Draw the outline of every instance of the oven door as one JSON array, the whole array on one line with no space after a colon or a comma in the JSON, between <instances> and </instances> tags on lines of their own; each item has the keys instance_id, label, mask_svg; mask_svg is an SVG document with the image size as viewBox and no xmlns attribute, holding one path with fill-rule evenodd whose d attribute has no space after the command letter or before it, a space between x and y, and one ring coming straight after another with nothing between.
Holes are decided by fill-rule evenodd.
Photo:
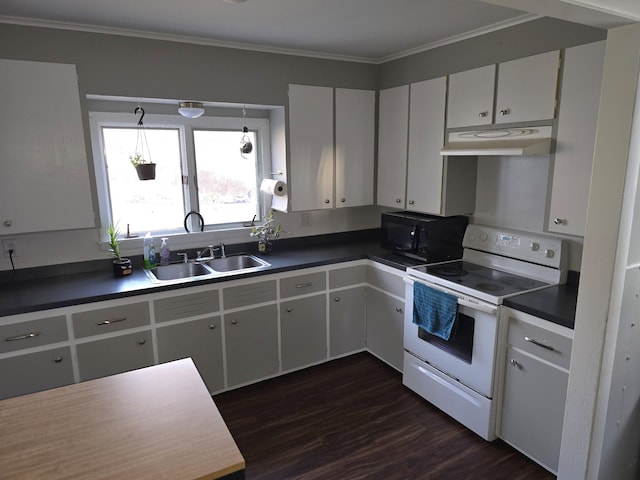
<instances>
[{"instance_id":1,"label":"oven door","mask_svg":"<svg viewBox=\"0 0 640 480\"><path fill-rule=\"evenodd\" d=\"M404 323L404 347L406 351L477 392L488 398L493 398L494 368L496 350L498 323L498 306L425 282L428 286L442 290L458 297L458 312L450 339L446 341L431 335L413 323L413 284L417 279L408 276L404 278L406 283Z\"/></svg>"}]
</instances>

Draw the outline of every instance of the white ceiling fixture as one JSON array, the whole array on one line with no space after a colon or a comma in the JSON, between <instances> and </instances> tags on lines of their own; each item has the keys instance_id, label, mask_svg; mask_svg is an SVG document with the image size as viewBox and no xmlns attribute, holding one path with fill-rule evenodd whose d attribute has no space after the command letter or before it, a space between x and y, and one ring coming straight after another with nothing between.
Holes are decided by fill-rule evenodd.
<instances>
[{"instance_id":1,"label":"white ceiling fixture","mask_svg":"<svg viewBox=\"0 0 640 480\"><path fill-rule=\"evenodd\" d=\"M178 112L183 116L187 118L197 118L203 115L205 110L204 111L203 103L197 102L186 101L184 102L180 102Z\"/></svg>"}]
</instances>

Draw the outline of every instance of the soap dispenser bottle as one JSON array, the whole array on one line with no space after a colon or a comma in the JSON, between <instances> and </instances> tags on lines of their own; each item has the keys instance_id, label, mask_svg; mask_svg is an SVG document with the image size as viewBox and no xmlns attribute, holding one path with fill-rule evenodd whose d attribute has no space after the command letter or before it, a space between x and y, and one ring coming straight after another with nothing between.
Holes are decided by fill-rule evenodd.
<instances>
[{"instance_id":1,"label":"soap dispenser bottle","mask_svg":"<svg viewBox=\"0 0 640 480\"><path fill-rule=\"evenodd\" d=\"M162 237L162 241L160 249L160 265L167 265L169 264L170 254L170 249L167 244L167 237L163 238Z\"/></svg>"},{"instance_id":2,"label":"soap dispenser bottle","mask_svg":"<svg viewBox=\"0 0 640 480\"><path fill-rule=\"evenodd\" d=\"M145 235L144 242L144 268L149 269L156 267L156 258L154 242L149 232Z\"/></svg>"}]
</instances>

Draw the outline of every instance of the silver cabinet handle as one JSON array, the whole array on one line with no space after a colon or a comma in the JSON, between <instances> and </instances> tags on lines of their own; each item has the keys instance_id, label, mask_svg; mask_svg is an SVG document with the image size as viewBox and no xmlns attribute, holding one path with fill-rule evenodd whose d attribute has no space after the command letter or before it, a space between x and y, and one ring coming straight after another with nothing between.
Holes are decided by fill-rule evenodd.
<instances>
[{"instance_id":1,"label":"silver cabinet handle","mask_svg":"<svg viewBox=\"0 0 640 480\"><path fill-rule=\"evenodd\" d=\"M340 201L341 203L345 203L346 201L346 199L345 198L341 198Z\"/></svg>"},{"instance_id":2,"label":"silver cabinet handle","mask_svg":"<svg viewBox=\"0 0 640 480\"><path fill-rule=\"evenodd\" d=\"M290 313L294 310L290 307L288 307L287 309L286 307L286 312Z\"/></svg>"},{"instance_id":3,"label":"silver cabinet handle","mask_svg":"<svg viewBox=\"0 0 640 480\"><path fill-rule=\"evenodd\" d=\"M409 200L408 204L409 203L411 205L413 205L415 203L414 200Z\"/></svg>"},{"instance_id":4,"label":"silver cabinet handle","mask_svg":"<svg viewBox=\"0 0 640 480\"><path fill-rule=\"evenodd\" d=\"M329 199L325 199L324 203L327 204L331 203L330 202L330 200Z\"/></svg>"},{"instance_id":5,"label":"silver cabinet handle","mask_svg":"<svg viewBox=\"0 0 640 480\"><path fill-rule=\"evenodd\" d=\"M479 113L479 117L484 118L488 116L488 112L487 111L483 111Z\"/></svg>"},{"instance_id":6,"label":"silver cabinet handle","mask_svg":"<svg viewBox=\"0 0 640 480\"><path fill-rule=\"evenodd\" d=\"M140 345L144 345L146 344L146 340L145 339L141 339L137 341L137 344Z\"/></svg>"},{"instance_id":7,"label":"silver cabinet handle","mask_svg":"<svg viewBox=\"0 0 640 480\"><path fill-rule=\"evenodd\" d=\"M550 351L555 351L555 349L551 346L544 344L532 338L526 336L524 337L525 341L529 342L533 344L541 347Z\"/></svg>"},{"instance_id":8,"label":"silver cabinet handle","mask_svg":"<svg viewBox=\"0 0 640 480\"><path fill-rule=\"evenodd\" d=\"M314 285L314 283L313 282L309 282L307 283L298 284L297 283L296 288L304 288L309 287Z\"/></svg>"},{"instance_id":9,"label":"silver cabinet handle","mask_svg":"<svg viewBox=\"0 0 640 480\"><path fill-rule=\"evenodd\" d=\"M398 204L401 203L402 200L399 198L398 198L394 201Z\"/></svg>"},{"instance_id":10,"label":"silver cabinet handle","mask_svg":"<svg viewBox=\"0 0 640 480\"><path fill-rule=\"evenodd\" d=\"M215 330L216 329L216 325L215 324L211 324L210 326L209 324L209 327L211 330Z\"/></svg>"},{"instance_id":11,"label":"silver cabinet handle","mask_svg":"<svg viewBox=\"0 0 640 480\"><path fill-rule=\"evenodd\" d=\"M403 311L402 307L397 307L395 308L396 312L401 313Z\"/></svg>"},{"instance_id":12,"label":"silver cabinet handle","mask_svg":"<svg viewBox=\"0 0 640 480\"><path fill-rule=\"evenodd\" d=\"M127 320L126 316L125 318L118 318L109 320L105 320L97 323L98 326L109 325L115 323L122 322Z\"/></svg>"},{"instance_id":13,"label":"silver cabinet handle","mask_svg":"<svg viewBox=\"0 0 640 480\"><path fill-rule=\"evenodd\" d=\"M340 301L340 297L335 297L334 300L335 302L339 302Z\"/></svg>"},{"instance_id":14,"label":"silver cabinet handle","mask_svg":"<svg viewBox=\"0 0 640 480\"><path fill-rule=\"evenodd\" d=\"M10 220L5 220L3 223L4 226L8 228L12 226L12 221Z\"/></svg>"},{"instance_id":15,"label":"silver cabinet handle","mask_svg":"<svg viewBox=\"0 0 640 480\"><path fill-rule=\"evenodd\" d=\"M53 359L53 362L57 363L61 363L63 359L63 357L62 356L58 356Z\"/></svg>"},{"instance_id":16,"label":"silver cabinet handle","mask_svg":"<svg viewBox=\"0 0 640 480\"><path fill-rule=\"evenodd\" d=\"M231 324L235 325L239 322L237 320L231 320Z\"/></svg>"},{"instance_id":17,"label":"silver cabinet handle","mask_svg":"<svg viewBox=\"0 0 640 480\"><path fill-rule=\"evenodd\" d=\"M510 113L510 109L506 108L508 109L502 109L500 110L500 114L504 116L509 114Z\"/></svg>"},{"instance_id":18,"label":"silver cabinet handle","mask_svg":"<svg viewBox=\"0 0 640 480\"><path fill-rule=\"evenodd\" d=\"M15 336L5 338L5 341L9 342L11 341L15 341L28 339L39 336L41 332L35 331L37 332L32 332Z\"/></svg>"},{"instance_id":19,"label":"silver cabinet handle","mask_svg":"<svg viewBox=\"0 0 640 480\"><path fill-rule=\"evenodd\" d=\"M559 225L563 225L567 223L567 220L562 218L556 218L553 220L554 224Z\"/></svg>"},{"instance_id":20,"label":"silver cabinet handle","mask_svg":"<svg viewBox=\"0 0 640 480\"><path fill-rule=\"evenodd\" d=\"M522 368L522 365L515 359L513 358L509 360L511 365L520 369Z\"/></svg>"}]
</instances>

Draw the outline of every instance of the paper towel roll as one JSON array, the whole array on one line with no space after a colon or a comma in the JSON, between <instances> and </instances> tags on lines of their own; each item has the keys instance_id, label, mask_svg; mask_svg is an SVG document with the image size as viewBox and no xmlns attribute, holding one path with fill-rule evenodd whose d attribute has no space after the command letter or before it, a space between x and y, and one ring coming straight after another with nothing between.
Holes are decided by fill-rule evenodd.
<instances>
[{"instance_id":1,"label":"paper towel roll","mask_svg":"<svg viewBox=\"0 0 640 480\"><path fill-rule=\"evenodd\" d=\"M287 186L285 182L277 180L269 179L264 179L261 184L260 190L264 193L280 197L287 196Z\"/></svg>"}]
</instances>

